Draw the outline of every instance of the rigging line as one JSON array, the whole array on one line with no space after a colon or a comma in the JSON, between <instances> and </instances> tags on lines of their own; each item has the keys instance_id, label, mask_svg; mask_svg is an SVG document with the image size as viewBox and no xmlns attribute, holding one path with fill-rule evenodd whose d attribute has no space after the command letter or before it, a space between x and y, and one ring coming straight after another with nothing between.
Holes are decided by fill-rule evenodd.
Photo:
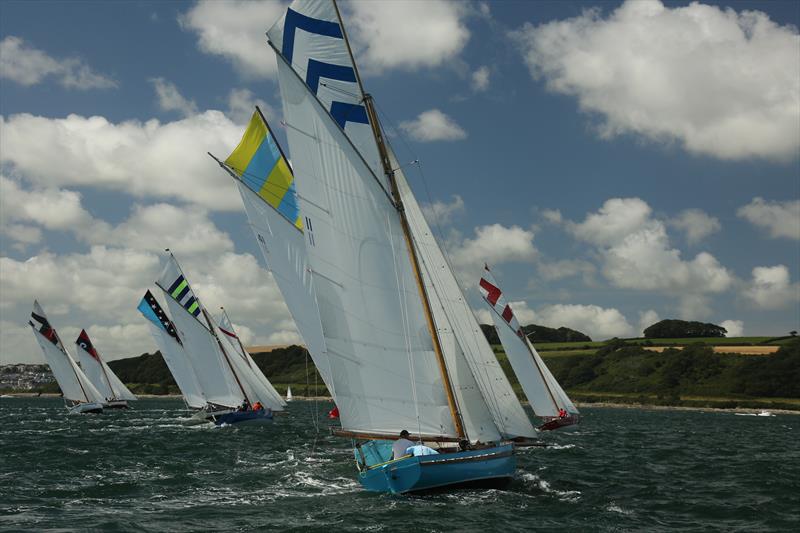
<instances>
[{"instance_id":1,"label":"rigging line","mask_svg":"<svg viewBox=\"0 0 800 533\"><path fill-rule=\"evenodd\" d=\"M404 339L409 367L409 374L411 379L412 397L418 429L418 435L422 435L418 399L412 353L410 345L410 322L408 318L407 299L403 297L405 290L404 284L401 286L397 263L397 255L395 249L393 236L391 232L391 221L387 213L387 224L390 234L390 241L398 295L401 311Z\"/></svg>"}]
</instances>

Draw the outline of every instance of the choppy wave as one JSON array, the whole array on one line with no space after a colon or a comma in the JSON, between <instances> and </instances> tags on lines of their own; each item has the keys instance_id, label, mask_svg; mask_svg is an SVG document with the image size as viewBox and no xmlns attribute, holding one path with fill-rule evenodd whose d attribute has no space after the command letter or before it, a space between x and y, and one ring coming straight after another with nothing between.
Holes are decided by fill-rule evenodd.
<instances>
[{"instance_id":1,"label":"choppy wave","mask_svg":"<svg viewBox=\"0 0 800 533\"><path fill-rule=\"evenodd\" d=\"M800 457L798 424L785 416L754 425L752 419L715 413L652 411L602 408L584 409L580 432L542 434L549 447L522 449L517 455L518 473L507 489L472 490L408 497L366 493L358 483L350 441L330 437L326 426L315 428L314 413L322 424L329 405L293 401L286 414L269 426L215 430L213 425L186 426L180 422L187 414L179 400L140 400L131 411L116 411L97 416L67 416L60 400L42 398L0 401L0 530L96 529L196 531L200 530L363 531L413 530L418 531L483 531L577 530L581 531L752 530L800 530L800 520L790 496L800 493Z\"/></svg>"}]
</instances>

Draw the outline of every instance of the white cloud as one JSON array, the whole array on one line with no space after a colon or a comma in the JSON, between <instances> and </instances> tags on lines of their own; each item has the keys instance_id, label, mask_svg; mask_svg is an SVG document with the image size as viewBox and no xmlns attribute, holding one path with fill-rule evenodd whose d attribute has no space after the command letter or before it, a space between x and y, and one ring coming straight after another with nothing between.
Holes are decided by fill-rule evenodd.
<instances>
[{"instance_id":1,"label":"white cloud","mask_svg":"<svg viewBox=\"0 0 800 533\"><path fill-rule=\"evenodd\" d=\"M95 72L80 58L64 58L58 59L50 56L46 53L26 43L23 39L13 36L8 36L0 42L0 78L6 78L25 86L31 86L42 82L45 78L53 77L65 88L82 90L114 88L118 86L117 82L107 76Z\"/></svg>"},{"instance_id":2,"label":"white cloud","mask_svg":"<svg viewBox=\"0 0 800 533\"><path fill-rule=\"evenodd\" d=\"M686 209L668 222L672 226L686 233L687 242L690 244L696 244L712 233L718 232L722 227L718 219L709 215L700 209Z\"/></svg>"},{"instance_id":3,"label":"white cloud","mask_svg":"<svg viewBox=\"0 0 800 533\"><path fill-rule=\"evenodd\" d=\"M655 310L650 309L639 313L639 322L638 333L640 336L644 336L644 330L650 326L660 321L660 318L658 314Z\"/></svg>"},{"instance_id":4,"label":"white cloud","mask_svg":"<svg viewBox=\"0 0 800 533\"><path fill-rule=\"evenodd\" d=\"M546 305L536 310L534 319L539 324L555 328L563 326L583 332L595 340L600 340L615 337L627 337L634 334L634 329L619 310L612 308L605 308L595 305L564 304Z\"/></svg>"},{"instance_id":5,"label":"white cloud","mask_svg":"<svg viewBox=\"0 0 800 533\"><path fill-rule=\"evenodd\" d=\"M725 320L719 325L727 330L726 337L739 337L743 336L744 330L744 326L743 321L739 320Z\"/></svg>"},{"instance_id":6,"label":"white cloud","mask_svg":"<svg viewBox=\"0 0 800 533\"><path fill-rule=\"evenodd\" d=\"M575 259L570 259L566 260L559 260L551 262L544 262L540 261L537 266L538 271L542 278L547 281L554 281L580 275L583 277L585 283L589 284L593 283L593 276L596 270L593 264L583 260Z\"/></svg>"},{"instance_id":7,"label":"white cloud","mask_svg":"<svg viewBox=\"0 0 800 533\"><path fill-rule=\"evenodd\" d=\"M769 310L784 308L790 304L800 301L800 283L791 283L789 270L784 264L771 267L757 267L752 270L752 279L744 291L744 296L760 309Z\"/></svg>"},{"instance_id":8,"label":"white cloud","mask_svg":"<svg viewBox=\"0 0 800 533\"><path fill-rule=\"evenodd\" d=\"M560 210L556 209L545 209L541 211L541 215L548 223L559 225L563 222L563 218Z\"/></svg>"},{"instance_id":9,"label":"white cloud","mask_svg":"<svg viewBox=\"0 0 800 533\"><path fill-rule=\"evenodd\" d=\"M158 77L150 80L153 85L157 95L158 99L159 108L164 111L176 111L187 118L198 113L198 109L194 101L183 96L174 84L162 78Z\"/></svg>"},{"instance_id":10,"label":"white cloud","mask_svg":"<svg viewBox=\"0 0 800 533\"><path fill-rule=\"evenodd\" d=\"M588 214L584 221L579 223L566 221L567 230L579 239L595 245L603 258L603 273L616 287L643 290L658 290L681 294L693 294L725 291L730 287L734 277L708 252L700 252L690 261L682 260L680 251L670 247L664 223L651 217L651 208L643 201L637 198L616 198L607 200L598 212Z\"/></svg>"},{"instance_id":11,"label":"white cloud","mask_svg":"<svg viewBox=\"0 0 800 533\"><path fill-rule=\"evenodd\" d=\"M467 133L451 118L436 108L423 112L415 119L411 121L404 121L400 123L400 128L404 130L412 139L422 142L463 140L467 137Z\"/></svg>"},{"instance_id":12,"label":"white cloud","mask_svg":"<svg viewBox=\"0 0 800 533\"><path fill-rule=\"evenodd\" d=\"M255 106L259 107L268 121L276 116L276 112L271 106L261 99L255 97L251 91L247 89L232 89L228 96L228 110L227 115L232 121L238 124L247 124L255 110Z\"/></svg>"},{"instance_id":13,"label":"white cloud","mask_svg":"<svg viewBox=\"0 0 800 533\"><path fill-rule=\"evenodd\" d=\"M158 295L152 284L158 275L163 254L98 246L94 246L85 254L76 253L59 255L46 252L22 261L0 256L0 288L3 325L0 329L0 348L5 361L39 361L41 357L33 336L23 327L6 327L7 323L19 326L26 324L33 298L39 298L64 340L75 337L81 328L87 329L100 349L111 358L134 356L156 350L155 346L136 307L146 289L150 288ZM214 250L201 250L194 252L183 252L177 255L194 289L208 310L215 313L223 304L241 332L250 336L248 343L267 344L272 336L283 331L286 337L293 329L293 323L280 294L269 273L259 267L254 256Z\"/></svg>"},{"instance_id":14,"label":"white cloud","mask_svg":"<svg viewBox=\"0 0 800 533\"><path fill-rule=\"evenodd\" d=\"M32 190L23 189L14 181L0 174L0 221L5 225L6 220L33 222L50 230L60 230L64 231L75 230L79 231L89 228L94 221L90 213L82 207L81 196L78 192L52 188Z\"/></svg>"},{"instance_id":15,"label":"white cloud","mask_svg":"<svg viewBox=\"0 0 800 533\"><path fill-rule=\"evenodd\" d=\"M800 200L780 202L769 202L760 197L755 197L750 203L740 208L737 212L738 216L744 218L753 224L767 230L772 238L778 238L782 237L800 240Z\"/></svg>"},{"instance_id":16,"label":"white cloud","mask_svg":"<svg viewBox=\"0 0 800 533\"><path fill-rule=\"evenodd\" d=\"M268 0L254 1L229 0L224 2L208 0L202 0L177 19L183 29L194 32L198 38L198 47L205 53L221 56L231 62L240 73L248 77L258 78L273 77L277 70L277 65L266 41L265 32L285 13L286 3Z\"/></svg>"},{"instance_id":17,"label":"white cloud","mask_svg":"<svg viewBox=\"0 0 800 533\"><path fill-rule=\"evenodd\" d=\"M450 223L453 217L465 213L465 207L464 201L460 195L456 194L452 196L452 200L449 204L438 200L431 204L423 204L421 207L425 217L429 224L433 226L438 225L446 225Z\"/></svg>"},{"instance_id":18,"label":"white cloud","mask_svg":"<svg viewBox=\"0 0 800 533\"><path fill-rule=\"evenodd\" d=\"M475 238L452 239L446 244L450 254L450 258L455 268L464 274L463 280L473 280L471 273L482 267L486 263L495 266L506 262L531 260L536 256L537 251L533 243L534 233L517 226L506 227L499 224L493 224L475 228Z\"/></svg>"},{"instance_id":19,"label":"white cloud","mask_svg":"<svg viewBox=\"0 0 800 533\"><path fill-rule=\"evenodd\" d=\"M576 96L582 110L602 116L601 134L607 137L633 132L656 141L678 141L690 152L733 160L755 157L782 160L796 158L800 144L800 37L795 27L778 25L762 12L725 9L694 2L687 6L667 8L659 0L629 0L604 18L598 9L587 10L577 17L533 26L528 23L510 35L521 45L533 77L543 77L551 91Z\"/></svg>"},{"instance_id":20,"label":"white cloud","mask_svg":"<svg viewBox=\"0 0 800 533\"><path fill-rule=\"evenodd\" d=\"M11 166L37 187L89 186L126 192L138 197L173 198L198 204L212 210L241 210L241 201L229 179L210 158L202 156L207 151L224 158L237 144L242 134L241 126L229 120L222 112L210 110L194 116L167 123L151 120L143 122L133 120L114 124L101 116L87 117L75 115L54 119L24 113L0 118L0 161Z\"/></svg>"},{"instance_id":21,"label":"white cloud","mask_svg":"<svg viewBox=\"0 0 800 533\"><path fill-rule=\"evenodd\" d=\"M455 58L465 46L471 34L463 21L469 15L467 7L457 2L447 2L439 0L411 1L407 0L387 2L354 2L346 4L345 27L352 40L359 65L366 71L378 72L392 68L413 69L424 67L435 67Z\"/></svg>"},{"instance_id":22,"label":"white cloud","mask_svg":"<svg viewBox=\"0 0 800 533\"><path fill-rule=\"evenodd\" d=\"M481 66L472 73L471 78L471 85L472 89L476 92L482 92L486 91L489 87L490 83L490 72L488 66Z\"/></svg>"},{"instance_id":23,"label":"white cloud","mask_svg":"<svg viewBox=\"0 0 800 533\"><path fill-rule=\"evenodd\" d=\"M26 245L39 243L42 238L42 233L41 229L37 227L20 224L3 223L0 227L0 231L21 246L17 246L18 249L24 250Z\"/></svg>"}]
</instances>

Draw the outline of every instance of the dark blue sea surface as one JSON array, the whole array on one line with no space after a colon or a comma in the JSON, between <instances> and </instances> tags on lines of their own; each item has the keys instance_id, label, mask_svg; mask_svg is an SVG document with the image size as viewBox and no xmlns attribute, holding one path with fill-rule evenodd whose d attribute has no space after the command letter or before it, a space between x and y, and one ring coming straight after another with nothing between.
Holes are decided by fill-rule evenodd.
<instances>
[{"instance_id":1,"label":"dark blue sea surface","mask_svg":"<svg viewBox=\"0 0 800 533\"><path fill-rule=\"evenodd\" d=\"M142 399L130 411L113 411L98 415L68 416L59 398L0 399L0 530L227 531L516 531L800 531L800 416L751 417L719 412L584 408L581 427L577 432L545 434L549 447L519 450L517 478L504 490L469 490L421 496L395 496L364 492L358 484L350 441L328 435L327 402L296 401L268 427L232 428L186 427L178 419L187 416L179 399Z\"/></svg>"}]
</instances>

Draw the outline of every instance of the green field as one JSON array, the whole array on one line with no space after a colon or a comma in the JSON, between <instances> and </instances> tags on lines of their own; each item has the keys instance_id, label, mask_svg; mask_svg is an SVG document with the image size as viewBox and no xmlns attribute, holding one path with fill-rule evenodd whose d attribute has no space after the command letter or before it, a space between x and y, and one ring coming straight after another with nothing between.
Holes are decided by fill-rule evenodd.
<instances>
[{"instance_id":1,"label":"green field","mask_svg":"<svg viewBox=\"0 0 800 533\"><path fill-rule=\"evenodd\" d=\"M721 345L781 345L791 341L792 337L775 337L760 336L756 337L718 337L696 338L673 338L657 339L641 338L621 339L626 345L669 346L686 346L696 344ZM536 349L541 352L551 351L596 349L606 345L612 341L595 341L591 342L566 342L544 343L535 343ZM494 346L495 352L502 351L502 347Z\"/></svg>"}]
</instances>

